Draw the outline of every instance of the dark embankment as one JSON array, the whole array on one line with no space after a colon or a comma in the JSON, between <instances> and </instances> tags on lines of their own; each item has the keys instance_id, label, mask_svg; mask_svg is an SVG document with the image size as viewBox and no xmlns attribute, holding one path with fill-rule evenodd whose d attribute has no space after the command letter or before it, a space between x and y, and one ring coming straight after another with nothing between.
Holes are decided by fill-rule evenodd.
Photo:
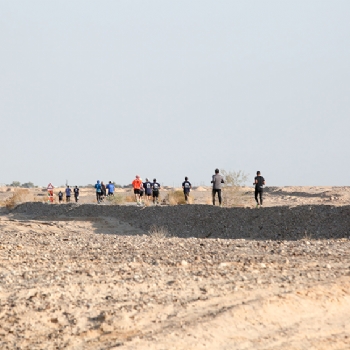
<instances>
[{"instance_id":1,"label":"dark embankment","mask_svg":"<svg viewBox=\"0 0 350 350\"><path fill-rule=\"evenodd\" d=\"M202 205L151 207L142 208L134 206L84 205L69 204L65 205L53 205L38 203L24 203L15 208L11 213L15 214L28 214L34 219L58 220L74 218L92 218L113 217L146 231L153 225L166 227L170 235L181 237L191 237L264 239L295 240L306 238L312 239L341 238L350 237L350 206L337 207L331 206L301 206L289 208L285 207L272 207L260 209L234 208L224 208Z\"/></svg>"}]
</instances>

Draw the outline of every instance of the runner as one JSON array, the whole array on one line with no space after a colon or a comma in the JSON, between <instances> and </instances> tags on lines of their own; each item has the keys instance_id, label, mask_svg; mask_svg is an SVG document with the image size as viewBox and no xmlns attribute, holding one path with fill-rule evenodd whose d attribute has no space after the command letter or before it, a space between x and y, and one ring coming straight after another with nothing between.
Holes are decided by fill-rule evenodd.
<instances>
[{"instance_id":1,"label":"runner","mask_svg":"<svg viewBox=\"0 0 350 350\"><path fill-rule=\"evenodd\" d=\"M59 199L59 203L62 203L63 199L63 192L60 190L58 194Z\"/></svg>"},{"instance_id":2,"label":"runner","mask_svg":"<svg viewBox=\"0 0 350 350\"><path fill-rule=\"evenodd\" d=\"M212 176L212 180L211 183L213 184L212 195L212 201L214 206L215 204L215 199L216 193L218 194L219 204L221 206L222 206L222 202L221 191L222 183L224 183L224 179L222 175L220 174L219 173L219 169L215 169L215 175Z\"/></svg>"},{"instance_id":3,"label":"runner","mask_svg":"<svg viewBox=\"0 0 350 350\"><path fill-rule=\"evenodd\" d=\"M71 190L69 186L67 185L65 192L66 196L66 202L70 202L71 192Z\"/></svg>"},{"instance_id":4,"label":"runner","mask_svg":"<svg viewBox=\"0 0 350 350\"><path fill-rule=\"evenodd\" d=\"M100 203L101 201L102 190L101 185L99 180L97 180L97 182L94 187L95 187L96 191L96 195L97 203Z\"/></svg>"},{"instance_id":5,"label":"runner","mask_svg":"<svg viewBox=\"0 0 350 350\"><path fill-rule=\"evenodd\" d=\"M75 201L77 203L79 199L79 190L78 186L75 186L74 191L73 189L74 193Z\"/></svg>"},{"instance_id":6,"label":"runner","mask_svg":"<svg viewBox=\"0 0 350 350\"><path fill-rule=\"evenodd\" d=\"M188 204L188 199L190 191L192 187L190 182L188 181L188 177L185 177L185 181L182 184L183 191L184 191L185 200Z\"/></svg>"},{"instance_id":7,"label":"runner","mask_svg":"<svg viewBox=\"0 0 350 350\"><path fill-rule=\"evenodd\" d=\"M114 187L114 185L110 180L106 187L108 191L107 197L108 196L114 196L115 185Z\"/></svg>"},{"instance_id":8,"label":"runner","mask_svg":"<svg viewBox=\"0 0 350 350\"><path fill-rule=\"evenodd\" d=\"M159 190L161 186L160 185L155 178L154 180L153 178L152 188L153 204L158 204L159 202Z\"/></svg>"},{"instance_id":9,"label":"runner","mask_svg":"<svg viewBox=\"0 0 350 350\"><path fill-rule=\"evenodd\" d=\"M101 201L103 201L106 196L106 187L103 181L101 181L101 190L102 192L101 197Z\"/></svg>"},{"instance_id":10,"label":"runner","mask_svg":"<svg viewBox=\"0 0 350 350\"><path fill-rule=\"evenodd\" d=\"M134 191L135 199L137 203L137 205L139 205L140 197L140 190L142 183L142 182L139 175L136 175L136 177L133 181L132 184Z\"/></svg>"},{"instance_id":11,"label":"runner","mask_svg":"<svg viewBox=\"0 0 350 350\"><path fill-rule=\"evenodd\" d=\"M257 171L257 176L255 177L253 185L255 185L255 199L257 203L256 208L259 208L259 204L258 197L259 195L260 201L260 207L262 207L263 201L263 197L262 199L263 193L263 187L265 184L265 180L261 175L260 171Z\"/></svg>"},{"instance_id":12,"label":"runner","mask_svg":"<svg viewBox=\"0 0 350 350\"><path fill-rule=\"evenodd\" d=\"M146 182L143 183L143 187L145 190L145 196L147 200L148 203L151 199L152 191L152 183L148 180L150 179L146 178Z\"/></svg>"},{"instance_id":13,"label":"runner","mask_svg":"<svg viewBox=\"0 0 350 350\"><path fill-rule=\"evenodd\" d=\"M145 192L143 184L141 177L140 179L141 183L140 190L140 204L143 204L142 198L144 194L144 190Z\"/></svg>"}]
</instances>

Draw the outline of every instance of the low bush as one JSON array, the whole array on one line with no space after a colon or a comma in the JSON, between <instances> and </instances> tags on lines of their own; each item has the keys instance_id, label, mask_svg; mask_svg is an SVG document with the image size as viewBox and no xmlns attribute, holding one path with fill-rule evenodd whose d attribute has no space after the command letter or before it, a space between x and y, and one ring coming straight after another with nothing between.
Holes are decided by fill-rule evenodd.
<instances>
[{"instance_id":1,"label":"low bush","mask_svg":"<svg viewBox=\"0 0 350 350\"><path fill-rule=\"evenodd\" d=\"M171 191L171 192L167 194L166 201L169 205L176 205L187 204L187 202L185 200L184 194L183 191L179 190L174 190L176 191ZM190 196L189 195L188 202L189 204L193 203L193 198Z\"/></svg>"},{"instance_id":2,"label":"low bush","mask_svg":"<svg viewBox=\"0 0 350 350\"><path fill-rule=\"evenodd\" d=\"M152 225L150 228L149 232L148 232L151 237L157 239L161 239L169 237L169 234L167 228L162 226Z\"/></svg>"},{"instance_id":3,"label":"low bush","mask_svg":"<svg viewBox=\"0 0 350 350\"><path fill-rule=\"evenodd\" d=\"M236 207L244 206L247 200L245 193L242 188L244 184L248 179L248 174L247 174L240 170L239 172L222 170L221 172L224 177L225 182L222 187L223 206L228 207L233 207L238 206Z\"/></svg>"},{"instance_id":4,"label":"low bush","mask_svg":"<svg viewBox=\"0 0 350 350\"><path fill-rule=\"evenodd\" d=\"M130 194L126 195L124 199L126 203L127 202L136 202L135 197L133 194Z\"/></svg>"},{"instance_id":5,"label":"low bush","mask_svg":"<svg viewBox=\"0 0 350 350\"><path fill-rule=\"evenodd\" d=\"M106 203L114 205L118 205L123 203L125 199L121 194L119 194L115 193L113 196L108 196L104 199L106 199Z\"/></svg>"},{"instance_id":6,"label":"low bush","mask_svg":"<svg viewBox=\"0 0 350 350\"><path fill-rule=\"evenodd\" d=\"M12 196L8 198L5 202L5 205L7 209L12 209L16 207L18 205L25 202L30 202L34 201L34 195L27 189L18 189L16 188Z\"/></svg>"}]
</instances>

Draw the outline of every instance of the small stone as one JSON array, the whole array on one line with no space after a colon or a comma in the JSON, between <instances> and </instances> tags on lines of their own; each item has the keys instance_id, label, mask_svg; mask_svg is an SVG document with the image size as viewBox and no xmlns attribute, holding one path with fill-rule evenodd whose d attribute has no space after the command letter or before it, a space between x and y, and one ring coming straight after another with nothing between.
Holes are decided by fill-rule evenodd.
<instances>
[{"instance_id":1,"label":"small stone","mask_svg":"<svg viewBox=\"0 0 350 350\"><path fill-rule=\"evenodd\" d=\"M101 330L106 333L112 332L114 329L115 328L111 325L109 325L105 323L103 323L101 327Z\"/></svg>"}]
</instances>

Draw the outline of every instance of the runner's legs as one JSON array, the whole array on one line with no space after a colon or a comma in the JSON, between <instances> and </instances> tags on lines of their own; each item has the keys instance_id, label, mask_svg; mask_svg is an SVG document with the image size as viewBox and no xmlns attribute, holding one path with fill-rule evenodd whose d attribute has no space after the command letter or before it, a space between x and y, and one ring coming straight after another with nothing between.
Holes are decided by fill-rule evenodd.
<instances>
[{"instance_id":1,"label":"runner's legs","mask_svg":"<svg viewBox=\"0 0 350 350\"><path fill-rule=\"evenodd\" d=\"M186 192L184 192L185 201L188 202L189 192L184 191Z\"/></svg>"},{"instance_id":2,"label":"runner's legs","mask_svg":"<svg viewBox=\"0 0 350 350\"><path fill-rule=\"evenodd\" d=\"M262 195L263 197L263 192L261 189L260 191L257 189L255 189L255 199L258 205L259 205L259 203L258 196L260 199L260 204L261 206L263 202Z\"/></svg>"},{"instance_id":3,"label":"runner's legs","mask_svg":"<svg viewBox=\"0 0 350 350\"><path fill-rule=\"evenodd\" d=\"M217 190L218 194L218 196L220 207L222 203L221 189L219 189Z\"/></svg>"},{"instance_id":4,"label":"runner's legs","mask_svg":"<svg viewBox=\"0 0 350 350\"><path fill-rule=\"evenodd\" d=\"M219 204L221 205L222 203L221 189L213 189L212 192L212 197L213 205L215 205L215 198L217 192L218 195Z\"/></svg>"},{"instance_id":5,"label":"runner's legs","mask_svg":"<svg viewBox=\"0 0 350 350\"><path fill-rule=\"evenodd\" d=\"M158 204L159 191L153 191L153 201L154 205L156 201Z\"/></svg>"},{"instance_id":6,"label":"runner's legs","mask_svg":"<svg viewBox=\"0 0 350 350\"><path fill-rule=\"evenodd\" d=\"M257 203L258 204L259 204L258 197L259 192L258 189L255 189L255 199Z\"/></svg>"}]
</instances>

